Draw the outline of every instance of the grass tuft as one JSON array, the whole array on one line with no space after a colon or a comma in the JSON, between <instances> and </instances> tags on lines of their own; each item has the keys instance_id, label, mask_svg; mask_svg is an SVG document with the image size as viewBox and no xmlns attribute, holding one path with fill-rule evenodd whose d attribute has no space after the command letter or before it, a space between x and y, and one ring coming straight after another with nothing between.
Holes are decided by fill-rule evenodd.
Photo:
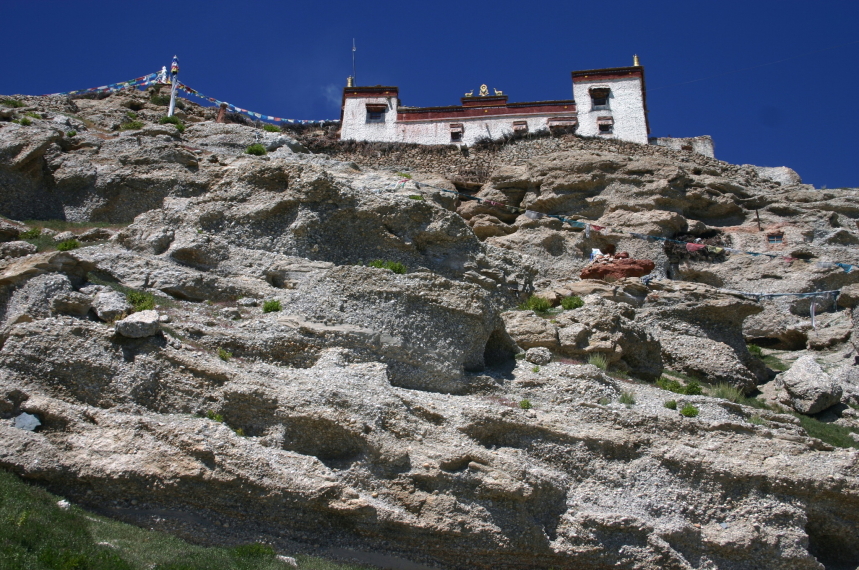
<instances>
[{"instance_id":1,"label":"grass tuft","mask_svg":"<svg viewBox=\"0 0 859 570\"><path fill-rule=\"evenodd\" d=\"M282 308L280 300L269 300L264 302L263 307L263 313L277 312L281 311Z\"/></svg>"},{"instance_id":2,"label":"grass tuft","mask_svg":"<svg viewBox=\"0 0 859 570\"><path fill-rule=\"evenodd\" d=\"M551 307L551 303L545 298L533 295L519 306L519 310L531 310L537 312L547 312Z\"/></svg>"},{"instance_id":3,"label":"grass tuft","mask_svg":"<svg viewBox=\"0 0 859 570\"><path fill-rule=\"evenodd\" d=\"M608 366L607 358L604 354L600 353L595 353L588 356L588 364L593 365L602 370L606 370Z\"/></svg>"},{"instance_id":4,"label":"grass tuft","mask_svg":"<svg viewBox=\"0 0 859 570\"><path fill-rule=\"evenodd\" d=\"M29 126L33 123L32 122L29 118L25 117L24 117L17 121L15 121L19 124L23 126Z\"/></svg>"},{"instance_id":5,"label":"grass tuft","mask_svg":"<svg viewBox=\"0 0 859 570\"><path fill-rule=\"evenodd\" d=\"M685 404L680 411L681 415L685 417L695 417L699 415L699 409L695 406L691 404Z\"/></svg>"},{"instance_id":6,"label":"grass tuft","mask_svg":"<svg viewBox=\"0 0 859 570\"><path fill-rule=\"evenodd\" d=\"M205 418L215 421L219 423L223 423L224 419L223 415L217 413L212 410L208 410L205 414Z\"/></svg>"},{"instance_id":7,"label":"grass tuft","mask_svg":"<svg viewBox=\"0 0 859 570\"><path fill-rule=\"evenodd\" d=\"M664 407L671 410L676 410L677 408L677 404L676 400L671 399L673 400L666 400L664 403Z\"/></svg>"},{"instance_id":8,"label":"grass tuft","mask_svg":"<svg viewBox=\"0 0 859 570\"><path fill-rule=\"evenodd\" d=\"M226 362L227 362L233 357L232 353L223 348L219 348L218 351L218 357L222 360Z\"/></svg>"},{"instance_id":9,"label":"grass tuft","mask_svg":"<svg viewBox=\"0 0 859 570\"><path fill-rule=\"evenodd\" d=\"M66 135L67 137L72 138L76 136L77 134L77 132L73 130L71 130L66 133Z\"/></svg>"},{"instance_id":10,"label":"grass tuft","mask_svg":"<svg viewBox=\"0 0 859 570\"><path fill-rule=\"evenodd\" d=\"M134 290L130 290L126 292L126 300L132 305L134 312L138 312L148 310L153 310L155 307L155 297L151 294L146 292Z\"/></svg>"},{"instance_id":11,"label":"grass tuft","mask_svg":"<svg viewBox=\"0 0 859 570\"><path fill-rule=\"evenodd\" d=\"M806 431L808 435L836 447L859 449L859 442L851 437L851 432L858 433L856 430L832 423L822 422L812 417L797 413L791 412L800 421L802 428Z\"/></svg>"},{"instance_id":12,"label":"grass tuft","mask_svg":"<svg viewBox=\"0 0 859 570\"><path fill-rule=\"evenodd\" d=\"M131 130L135 130L142 129L144 125L143 121L135 120L129 120L121 123L119 129L123 131Z\"/></svg>"},{"instance_id":13,"label":"grass tuft","mask_svg":"<svg viewBox=\"0 0 859 570\"><path fill-rule=\"evenodd\" d=\"M59 251L68 251L76 249L82 246L76 239L68 239L57 244L56 249Z\"/></svg>"},{"instance_id":14,"label":"grass tuft","mask_svg":"<svg viewBox=\"0 0 859 570\"><path fill-rule=\"evenodd\" d=\"M519 407L524 410L530 409L533 407L529 399L524 399L519 402Z\"/></svg>"},{"instance_id":15,"label":"grass tuft","mask_svg":"<svg viewBox=\"0 0 859 570\"><path fill-rule=\"evenodd\" d=\"M13 108L20 108L26 106L23 102L13 99L0 99L0 105L1 105Z\"/></svg>"},{"instance_id":16,"label":"grass tuft","mask_svg":"<svg viewBox=\"0 0 859 570\"><path fill-rule=\"evenodd\" d=\"M636 403L635 394L630 391L622 391L618 401L622 404L627 406L631 406Z\"/></svg>"},{"instance_id":17,"label":"grass tuft","mask_svg":"<svg viewBox=\"0 0 859 570\"><path fill-rule=\"evenodd\" d=\"M153 94L150 99L151 103L157 106L169 106L170 100L170 96L161 94Z\"/></svg>"},{"instance_id":18,"label":"grass tuft","mask_svg":"<svg viewBox=\"0 0 859 570\"><path fill-rule=\"evenodd\" d=\"M266 155L266 149L261 143L255 143L249 146L248 146L245 152L247 154L258 156L262 156Z\"/></svg>"},{"instance_id":19,"label":"grass tuft","mask_svg":"<svg viewBox=\"0 0 859 570\"><path fill-rule=\"evenodd\" d=\"M173 124L178 132L183 133L185 129L185 126L179 118L175 116L165 116L160 119L160 124Z\"/></svg>"},{"instance_id":20,"label":"grass tuft","mask_svg":"<svg viewBox=\"0 0 859 570\"><path fill-rule=\"evenodd\" d=\"M726 383L720 383L708 389L708 395L713 397L720 398L736 403L744 403L745 398L743 392L734 386Z\"/></svg>"},{"instance_id":21,"label":"grass tuft","mask_svg":"<svg viewBox=\"0 0 859 570\"><path fill-rule=\"evenodd\" d=\"M374 260L369 262L368 266L376 268L387 269L397 274L404 274L408 271L404 264L398 262L386 260Z\"/></svg>"},{"instance_id":22,"label":"grass tuft","mask_svg":"<svg viewBox=\"0 0 859 570\"><path fill-rule=\"evenodd\" d=\"M274 125L267 123L263 125L263 130L267 132L281 132L280 128Z\"/></svg>"},{"instance_id":23,"label":"grass tuft","mask_svg":"<svg viewBox=\"0 0 859 570\"><path fill-rule=\"evenodd\" d=\"M749 344L748 343L747 348L750 354L759 358L762 358L763 356L762 350L760 346L753 344Z\"/></svg>"},{"instance_id":24,"label":"grass tuft","mask_svg":"<svg viewBox=\"0 0 859 570\"><path fill-rule=\"evenodd\" d=\"M573 310L582 307L584 304L583 300L577 296L573 296L569 297L566 297L561 300L561 305L564 310Z\"/></svg>"}]
</instances>

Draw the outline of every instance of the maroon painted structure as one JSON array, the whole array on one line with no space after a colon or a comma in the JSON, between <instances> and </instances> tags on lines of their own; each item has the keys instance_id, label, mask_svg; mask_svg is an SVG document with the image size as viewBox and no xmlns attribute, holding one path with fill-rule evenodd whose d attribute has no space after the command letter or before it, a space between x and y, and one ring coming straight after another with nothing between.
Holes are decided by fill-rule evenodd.
<instances>
[{"instance_id":1,"label":"maroon painted structure","mask_svg":"<svg viewBox=\"0 0 859 570\"><path fill-rule=\"evenodd\" d=\"M509 115L538 115L546 113L563 113L576 114L575 100L548 101L515 103L507 103L507 97L477 97L462 98L464 103L468 99L468 105L440 107L398 107L397 122L436 120L454 120L473 117L493 117ZM482 104L483 100L491 100L486 105Z\"/></svg>"}]
</instances>

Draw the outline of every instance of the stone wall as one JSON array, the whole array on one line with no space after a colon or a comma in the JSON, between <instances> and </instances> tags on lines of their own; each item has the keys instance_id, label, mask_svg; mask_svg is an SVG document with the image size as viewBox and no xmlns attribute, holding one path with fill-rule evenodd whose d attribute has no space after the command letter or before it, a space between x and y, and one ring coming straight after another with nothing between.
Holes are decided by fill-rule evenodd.
<instances>
[{"instance_id":1,"label":"stone wall","mask_svg":"<svg viewBox=\"0 0 859 570\"><path fill-rule=\"evenodd\" d=\"M707 135L703 136L682 138L667 137L649 138L650 144L666 147L676 150L691 151L710 157L714 157L714 143L712 137Z\"/></svg>"}]
</instances>

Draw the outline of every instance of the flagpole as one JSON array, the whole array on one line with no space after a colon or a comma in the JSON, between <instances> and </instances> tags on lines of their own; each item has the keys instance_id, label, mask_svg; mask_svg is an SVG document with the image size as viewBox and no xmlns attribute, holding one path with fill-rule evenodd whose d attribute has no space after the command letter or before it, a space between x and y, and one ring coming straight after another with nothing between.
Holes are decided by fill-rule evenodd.
<instances>
[{"instance_id":1,"label":"flagpole","mask_svg":"<svg viewBox=\"0 0 859 570\"><path fill-rule=\"evenodd\" d=\"M353 37L352 57L353 55L353 72L352 76L353 80L353 85L357 85L356 77L355 62L355 53L356 51L355 40Z\"/></svg>"},{"instance_id":2,"label":"flagpole","mask_svg":"<svg viewBox=\"0 0 859 570\"><path fill-rule=\"evenodd\" d=\"M167 116L170 117L174 115L176 94L178 86L178 71L179 73L178 57L174 55L173 61L171 65L171 98Z\"/></svg>"}]
</instances>

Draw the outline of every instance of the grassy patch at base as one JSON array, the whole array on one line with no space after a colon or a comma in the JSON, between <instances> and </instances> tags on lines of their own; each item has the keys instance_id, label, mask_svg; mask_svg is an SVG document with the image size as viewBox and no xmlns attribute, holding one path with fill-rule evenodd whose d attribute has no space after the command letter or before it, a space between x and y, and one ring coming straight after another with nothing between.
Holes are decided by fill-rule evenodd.
<instances>
[{"instance_id":1,"label":"grassy patch at base","mask_svg":"<svg viewBox=\"0 0 859 570\"><path fill-rule=\"evenodd\" d=\"M57 505L59 497L21 481L13 474L0 469L0 568L5 570L288 570L291 566L277 559L274 550L268 545L250 544L233 547L204 547L191 544L162 532L147 530L92 514L75 506L63 509ZM361 570L365 567L346 565L301 555L298 559L300 569L323 570Z\"/></svg>"},{"instance_id":2,"label":"grassy patch at base","mask_svg":"<svg viewBox=\"0 0 859 570\"><path fill-rule=\"evenodd\" d=\"M836 447L850 448L850 447L859 449L859 443L849 435L856 430L835 424L822 422L812 417L797 413L792 414L799 419L802 427L808 435Z\"/></svg>"}]
</instances>

